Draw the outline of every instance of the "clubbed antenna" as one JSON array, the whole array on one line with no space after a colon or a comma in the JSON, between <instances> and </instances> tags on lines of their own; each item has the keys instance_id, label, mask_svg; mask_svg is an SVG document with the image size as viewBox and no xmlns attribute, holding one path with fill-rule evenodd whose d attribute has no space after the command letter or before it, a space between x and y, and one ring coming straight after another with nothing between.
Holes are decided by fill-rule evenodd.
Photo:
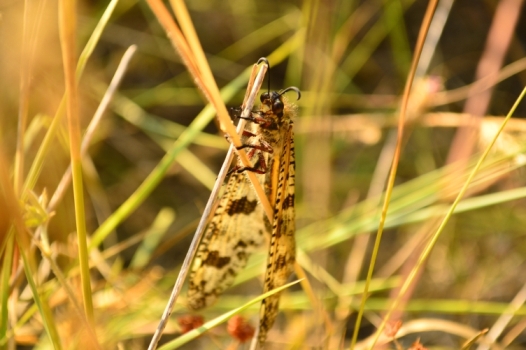
<instances>
[{"instance_id":1,"label":"clubbed antenna","mask_svg":"<svg viewBox=\"0 0 526 350\"><path fill-rule=\"evenodd\" d=\"M279 94L280 96L289 91L295 91L297 94L297 99L298 101L301 97L301 93L299 89L299 88L292 86L287 88L286 88L280 91Z\"/></svg>"}]
</instances>

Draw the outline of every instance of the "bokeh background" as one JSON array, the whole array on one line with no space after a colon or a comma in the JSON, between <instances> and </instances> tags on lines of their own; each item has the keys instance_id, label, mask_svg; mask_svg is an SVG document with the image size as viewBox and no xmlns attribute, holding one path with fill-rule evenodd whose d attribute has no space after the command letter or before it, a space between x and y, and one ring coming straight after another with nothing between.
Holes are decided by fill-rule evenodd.
<instances>
[{"instance_id":1,"label":"bokeh background","mask_svg":"<svg viewBox=\"0 0 526 350\"><path fill-rule=\"evenodd\" d=\"M294 287L282 300L283 313L270 336L276 348L346 348L350 345L380 217L383 193L393 156L401 100L428 2L419 0L365 1L230 1L198 0L185 3L219 88L237 80L233 96L224 102L230 107L239 107L245 94L243 72L261 57L269 57L271 68L267 76L273 90L295 85L303 91L295 121L297 166L296 205L300 265L306 270L317 301L313 306L300 287ZM439 1L412 88L395 188L373 275L371 293L358 337L361 342L372 334L432 236L472 169L526 84L526 10L521 0L483 1ZM516 314L494 337L500 346L518 349L526 345L523 299L526 269L524 163L526 103L521 102L457 212L449 221L415 278L395 319L402 320L400 338L388 347L410 348L417 339L427 348L457 348L486 328L491 328L510 306ZM87 229L92 234L132 195L207 103L146 2L119 0L79 80L79 116L85 131L127 47L138 46L121 83L96 130L83 166ZM145 349L159 319L229 145L213 120L192 144L184 149L153 191L111 231L99 248L108 270L91 269L96 329L102 348ZM49 0L26 2L6 0L0 5L0 134L4 162L13 182L20 118L27 116L22 179L27 176L64 95L64 76L59 29L58 2ZM50 215L43 213L70 161L67 125L64 117L46 153L37 179L20 201L28 233L45 230L58 267L79 293L75 214L71 188ZM2 289L13 299L3 298L2 308L9 311L11 325L2 327L0 348L13 348L15 342L23 348L48 348L50 344L24 277L15 278L17 254L12 270L3 269ZM65 348L81 348L82 332L77 331L78 318L60 282L38 250L33 251L40 273L39 284ZM216 306L201 313L206 320L239 306L261 292L264 251L257 255L232 291ZM79 55L107 7L108 1L77 1L77 51ZM231 348L237 344L222 325L188 344L187 348ZM182 295L162 342L178 337L181 330L176 318L188 314ZM257 322L257 305L242 313L254 326ZM7 209L2 216L3 231L9 233L10 220ZM8 240L2 240L2 254L7 260ZM408 325L422 326L418 332Z\"/></svg>"}]
</instances>

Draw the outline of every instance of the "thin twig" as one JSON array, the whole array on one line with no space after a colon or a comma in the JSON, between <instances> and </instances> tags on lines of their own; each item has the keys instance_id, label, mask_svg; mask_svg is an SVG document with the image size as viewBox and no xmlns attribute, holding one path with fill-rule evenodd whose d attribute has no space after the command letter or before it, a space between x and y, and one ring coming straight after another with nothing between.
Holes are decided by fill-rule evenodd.
<instances>
[{"instance_id":1,"label":"thin twig","mask_svg":"<svg viewBox=\"0 0 526 350\"><path fill-rule=\"evenodd\" d=\"M137 45L131 45L126 51L122 58L111 82L93 117L87 129L81 145L81 156L85 155L93 137L95 131L99 125L103 115L106 110L123 78L130 61L137 49ZM65 192L69 186L71 179L71 165L65 172L50 201L47 209L48 213L52 212L56 207L64 195Z\"/></svg>"},{"instance_id":2,"label":"thin twig","mask_svg":"<svg viewBox=\"0 0 526 350\"><path fill-rule=\"evenodd\" d=\"M419 59L425 38L429 29L430 23L438 2L437 0L431 0L428 5L419 34L409 73L404 90L397 133L397 144L394 153L386 189L386 194L382 205L381 218L379 224L373 249L371 262L367 274L365 285L352 339L350 349L353 349L356 344L358 333L363 315L364 311L365 302L369 295L369 289L381 240L383 235L383 231L393 189L401 153L405 123L406 113L411 89L416 71L417 64ZM376 331L372 347L373 348L390 316L390 311L384 318L381 324Z\"/></svg>"},{"instance_id":3,"label":"thin twig","mask_svg":"<svg viewBox=\"0 0 526 350\"><path fill-rule=\"evenodd\" d=\"M236 148L242 147L241 141L232 124L225 106L220 96L217 86L209 74L209 68L204 60L198 60L199 53L192 50L201 50L199 45L195 43L189 44L185 37L164 4L161 0L147 0L147 2L165 30L172 45L180 55L183 62L194 79L194 82L217 112L217 117L221 131L227 134ZM256 175L252 172L247 172L247 176L252 184L255 191L268 218L272 218L273 212L272 208L261 185L258 181ZM250 167L250 162L244 149L237 149L237 153L240 161L245 167ZM178 11L179 16L183 16L186 14L179 12L184 5L182 2L175 2L174 10ZM192 24L185 18L185 32L190 33L191 29L186 27ZM193 35L189 39L198 40Z\"/></svg>"},{"instance_id":4,"label":"thin twig","mask_svg":"<svg viewBox=\"0 0 526 350\"><path fill-rule=\"evenodd\" d=\"M158 326L149 345L148 350L154 350L157 346L159 340L165 328L183 284L185 280L194 257L199 243L202 237L209 217L211 213L219 191L228 170L234 154L235 146L231 145L217 179L195 233L192 241L169 299ZM251 91L246 100L243 104L244 108L237 129L238 134L243 131L246 117L251 113L255 98L262 84L264 76L268 68L267 65L262 65L260 70L252 85L249 83L252 87ZM254 69L258 66L255 64Z\"/></svg>"}]
</instances>

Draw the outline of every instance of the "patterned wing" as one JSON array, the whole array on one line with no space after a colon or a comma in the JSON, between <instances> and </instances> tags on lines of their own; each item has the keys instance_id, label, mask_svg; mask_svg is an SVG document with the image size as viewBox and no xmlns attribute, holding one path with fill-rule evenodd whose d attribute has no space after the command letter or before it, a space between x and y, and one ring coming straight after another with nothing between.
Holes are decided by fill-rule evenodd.
<instances>
[{"instance_id":1,"label":"patterned wing","mask_svg":"<svg viewBox=\"0 0 526 350\"><path fill-rule=\"evenodd\" d=\"M243 173L234 172L229 179L223 196L220 200L216 211L199 246L193 265L190 277L189 289L187 295L189 307L195 310L205 307L214 303L219 296L233 283L236 276L245 266L250 254L265 241L264 233L265 227L263 220L263 210L249 181Z\"/></svg>"},{"instance_id":2,"label":"patterned wing","mask_svg":"<svg viewBox=\"0 0 526 350\"><path fill-rule=\"evenodd\" d=\"M284 285L292 272L295 259L295 238L294 240L295 226L294 197L295 191L295 167L294 148L292 126L292 121L286 133L285 142L279 162L279 168L277 182L276 198L274 206L274 214L271 239L265 276L264 289L265 293L271 290ZM272 327L279 310L279 304L280 292L263 300L260 311L260 320L258 342L261 347L265 341L268 330Z\"/></svg>"}]
</instances>

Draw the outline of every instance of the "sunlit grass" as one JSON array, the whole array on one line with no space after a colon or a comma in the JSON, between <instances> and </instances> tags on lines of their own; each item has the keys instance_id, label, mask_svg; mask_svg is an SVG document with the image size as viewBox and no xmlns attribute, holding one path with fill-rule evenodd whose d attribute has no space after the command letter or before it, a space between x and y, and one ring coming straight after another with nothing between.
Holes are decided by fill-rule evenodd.
<instances>
[{"instance_id":1,"label":"sunlit grass","mask_svg":"<svg viewBox=\"0 0 526 350\"><path fill-rule=\"evenodd\" d=\"M448 152L462 152L452 146L454 130L465 126L467 117L454 103L508 78L518 82L525 63L519 59L479 82L459 78L446 47L424 48L442 51L422 70L441 76L443 84L419 75L409 99L400 159L370 280L366 279L374 239L380 222L388 172L391 166L402 94L423 14L417 11L420 1L341 3L331 9L321 2L216 2L204 1L190 2L172 1L173 17L181 28L181 38L167 37L159 14L144 2L77 3L78 20L46 1L20 2L3 9L2 19L12 33L0 32L0 46L6 57L0 64L2 78L0 174L1 197L0 210L0 349L23 347L49 349L103 348L146 349L157 327L228 145L223 135L228 123L225 106L240 106L253 64L264 55L271 61L269 76L272 90L293 85L303 90L296 130L296 162L297 262L306 273L309 284L291 286L282 296L281 314L268 339L278 348L350 348L359 308L364 314L355 349L367 349L390 309L395 318L385 323L391 331L395 320L403 320L391 338L384 331L376 336L391 348L408 349L418 337L425 347L467 348L468 344L497 342L500 347L524 347L523 294L525 243L524 122L516 118L497 134L504 117L482 118L480 136L462 163L448 163ZM222 325L234 314L241 314L256 326L266 251L254 255L229 292L215 305L201 312L208 324L182 336L178 318L187 314L184 290L174 307L159 347L234 348L239 345ZM492 113L507 114L522 90L511 84L494 96ZM72 163L77 201L67 174ZM467 51L464 66L477 66ZM63 49L72 61L74 65L63 65ZM80 135L66 121L73 117ZM461 40L444 33L443 41ZM101 118L87 128L95 113ZM67 32L68 25L78 27L75 33ZM360 303L367 282L368 296ZM520 105L514 115L524 115Z\"/></svg>"}]
</instances>

